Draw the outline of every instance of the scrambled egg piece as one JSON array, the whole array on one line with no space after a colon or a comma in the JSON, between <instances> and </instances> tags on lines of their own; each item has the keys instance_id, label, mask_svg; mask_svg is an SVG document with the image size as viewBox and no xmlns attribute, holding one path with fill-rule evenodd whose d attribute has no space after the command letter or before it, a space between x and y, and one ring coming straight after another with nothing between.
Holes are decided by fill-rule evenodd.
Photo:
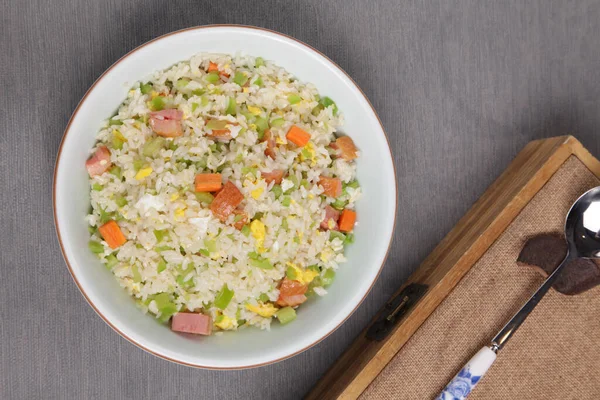
<instances>
[{"instance_id":1,"label":"scrambled egg piece","mask_svg":"<svg viewBox=\"0 0 600 400\"><path fill-rule=\"evenodd\" d=\"M254 199L258 199L263 192L265 190L261 187L259 187L251 191L251 195Z\"/></svg>"},{"instance_id":2,"label":"scrambled egg piece","mask_svg":"<svg viewBox=\"0 0 600 400\"><path fill-rule=\"evenodd\" d=\"M175 201L179 198L179 194L177 193L175 193L171 195L170 199L171 201Z\"/></svg>"},{"instance_id":3,"label":"scrambled egg piece","mask_svg":"<svg viewBox=\"0 0 600 400\"><path fill-rule=\"evenodd\" d=\"M246 308L251 311L263 317L267 318L271 317L276 313L278 309L271 303L265 303L263 304L259 303L258 305L246 304Z\"/></svg>"},{"instance_id":4,"label":"scrambled egg piece","mask_svg":"<svg viewBox=\"0 0 600 400\"><path fill-rule=\"evenodd\" d=\"M276 143L280 145L282 145L286 144L286 141L281 138L278 135L276 138Z\"/></svg>"},{"instance_id":5,"label":"scrambled egg piece","mask_svg":"<svg viewBox=\"0 0 600 400\"><path fill-rule=\"evenodd\" d=\"M151 94L151 98L153 99L158 96L159 96L159 93L155 91L152 91Z\"/></svg>"},{"instance_id":6,"label":"scrambled egg piece","mask_svg":"<svg viewBox=\"0 0 600 400\"><path fill-rule=\"evenodd\" d=\"M314 279L316 277L319 275L319 272L309 269L302 270L302 269L298 267L294 264L290 262L285 263L290 267L293 268L296 273L296 277L297 278L293 279L305 285L311 283Z\"/></svg>"},{"instance_id":7,"label":"scrambled egg piece","mask_svg":"<svg viewBox=\"0 0 600 400\"><path fill-rule=\"evenodd\" d=\"M223 330L232 330L236 328L237 326L237 321L232 319L225 315L221 315L216 319L215 324L216 326Z\"/></svg>"},{"instance_id":8,"label":"scrambled egg piece","mask_svg":"<svg viewBox=\"0 0 600 400\"><path fill-rule=\"evenodd\" d=\"M327 262L331 257L333 255L330 249L324 249L321 253L320 258L323 262Z\"/></svg>"},{"instance_id":9,"label":"scrambled egg piece","mask_svg":"<svg viewBox=\"0 0 600 400\"><path fill-rule=\"evenodd\" d=\"M114 130L113 133L114 137L124 142L126 142L129 140L118 130Z\"/></svg>"},{"instance_id":10,"label":"scrambled egg piece","mask_svg":"<svg viewBox=\"0 0 600 400\"><path fill-rule=\"evenodd\" d=\"M141 180L149 176L153 171L152 167L148 167L144 168L141 168L137 173L135 176L136 181L137 180Z\"/></svg>"},{"instance_id":11,"label":"scrambled egg piece","mask_svg":"<svg viewBox=\"0 0 600 400\"><path fill-rule=\"evenodd\" d=\"M179 208L175 210L175 216L179 218L183 218L185 214L185 208Z\"/></svg>"},{"instance_id":12,"label":"scrambled egg piece","mask_svg":"<svg viewBox=\"0 0 600 400\"><path fill-rule=\"evenodd\" d=\"M336 226L336 222L331 218L327 221L327 225L329 229L329 230L333 230Z\"/></svg>"},{"instance_id":13,"label":"scrambled egg piece","mask_svg":"<svg viewBox=\"0 0 600 400\"><path fill-rule=\"evenodd\" d=\"M260 108L252 106L248 106L248 111L254 115L259 115L261 112Z\"/></svg>"},{"instance_id":14,"label":"scrambled egg piece","mask_svg":"<svg viewBox=\"0 0 600 400\"><path fill-rule=\"evenodd\" d=\"M248 87L244 87L243 89L243 93L249 93L249 88Z\"/></svg>"},{"instance_id":15,"label":"scrambled egg piece","mask_svg":"<svg viewBox=\"0 0 600 400\"><path fill-rule=\"evenodd\" d=\"M256 240L256 246L260 253L261 250L265 239L266 233L265 225L260 221L259 220L255 220L250 223L250 228L252 235Z\"/></svg>"},{"instance_id":16,"label":"scrambled egg piece","mask_svg":"<svg viewBox=\"0 0 600 400\"><path fill-rule=\"evenodd\" d=\"M315 195L314 197L314 194L310 193L308 195L308 199L312 199L310 200L314 199Z\"/></svg>"}]
</instances>

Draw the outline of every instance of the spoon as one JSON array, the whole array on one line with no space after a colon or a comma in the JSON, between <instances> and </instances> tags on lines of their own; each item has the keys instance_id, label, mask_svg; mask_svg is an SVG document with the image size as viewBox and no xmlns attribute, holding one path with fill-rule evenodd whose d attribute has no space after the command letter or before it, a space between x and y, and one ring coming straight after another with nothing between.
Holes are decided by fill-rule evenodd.
<instances>
[{"instance_id":1,"label":"spoon","mask_svg":"<svg viewBox=\"0 0 600 400\"><path fill-rule=\"evenodd\" d=\"M453 379L448 384L435 400L464 400L494 362L498 353L521 325L555 282L564 266L576 258L600 258L600 186L586 192L575 201L568 213L565 224L565 236L568 246L565 258L527 302L499 332L492 340L489 346L485 346L472 358L467 363Z\"/></svg>"}]
</instances>

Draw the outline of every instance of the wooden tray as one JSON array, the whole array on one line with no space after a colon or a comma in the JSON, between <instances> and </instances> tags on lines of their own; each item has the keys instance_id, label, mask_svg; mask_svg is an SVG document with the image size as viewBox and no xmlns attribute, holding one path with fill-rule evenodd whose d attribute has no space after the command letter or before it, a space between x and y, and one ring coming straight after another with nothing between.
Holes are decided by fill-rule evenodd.
<instances>
[{"instance_id":1,"label":"wooden tray","mask_svg":"<svg viewBox=\"0 0 600 400\"><path fill-rule=\"evenodd\" d=\"M306 399L331 399L335 398L352 399L359 397L370 384L465 275L515 218L569 157L576 156L595 176L600 177L600 163L573 137L565 136L531 142L520 152L507 169L488 189L382 309L348 349L329 370L308 395Z\"/></svg>"}]
</instances>

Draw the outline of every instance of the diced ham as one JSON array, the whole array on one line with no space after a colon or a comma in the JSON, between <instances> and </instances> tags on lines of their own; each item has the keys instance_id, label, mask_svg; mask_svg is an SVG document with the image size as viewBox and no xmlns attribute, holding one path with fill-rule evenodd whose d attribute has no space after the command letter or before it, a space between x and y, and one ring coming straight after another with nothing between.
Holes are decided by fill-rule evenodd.
<instances>
[{"instance_id":1,"label":"diced ham","mask_svg":"<svg viewBox=\"0 0 600 400\"><path fill-rule=\"evenodd\" d=\"M229 181L228 181L218 193L211 204L210 208L214 215L224 222L244 199L243 195L235 185Z\"/></svg>"},{"instance_id":2,"label":"diced ham","mask_svg":"<svg viewBox=\"0 0 600 400\"><path fill-rule=\"evenodd\" d=\"M86 168L90 176L100 175L107 171L111 167L110 150L105 146L99 146L96 150L92 156L86 161Z\"/></svg>"},{"instance_id":3,"label":"diced ham","mask_svg":"<svg viewBox=\"0 0 600 400\"><path fill-rule=\"evenodd\" d=\"M214 129L210 132L212 133L206 136L208 136L214 139L221 141L228 141L232 139L231 133L229 129Z\"/></svg>"},{"instance_id":4,"label":"diced ham","mask_svg":"<svg viewBox=\"0 0 600 400\"><path fill-rule=\"evenodd\" d=\"M276 304L282 307L288 306L293 307L301 304L307 300L305 294L308 288L308 286L294 280L291 280L286 277L283 280L279 289L280 291L279 297Z\"/></svg>"},{"instance_id":5,"label":"diced ham","mask_svg":"<svg viewBox=\"0 0 600 400\"><path fill-rule=\"evenodd\" d=\"M262 141L267 143L266 144L266 148L264 152L265 155L273 159L275 159L276 155L275 150L276 146L276 142L270 130L266 130L263 137Z\"/></svg>"},{"instance_id":6,"label":"diced ham","mask_svg":"<svg viewBox=\"0 0 600 400\"><path fill-rule=\"evenodd\" d=\"M212 321L210 316L199 313L193 313L183 312L175 314L172 318L171 327L172 331L203 335L210 335L212 328Z\"/></svg>"},{"instance_id":7,"label":"diced ham","mask_svg":"<svg viewBox=\"0 0 600 400\"><path fill-rule=\"evenodd\" d=\"M269 185L271 182L275 182L277 184L281 184L284 175L284 171L276 169L271 172L261 172L261 176Z\"/></svg>"},{"instance_id":8,"label":"diced ham","mask_svg":"<svg viewBox=\"0 0 600 400\"><path fill-rule=\"evenodd\" d=\"M321 176L320 177L318 184L323 187L324 194L330 197L337 198L342 194L342 181L338 178L333 178Z\"/></svg>"},{"instance_id":9,"label":"diced ham","mask_svg":"<svg viewBox=\"0 0 600 400\"><path fill-rule=\"evenodd\" d=\"M236 222L234 222L233 226L238 230L242 230L242 229L248 222L248 217L244 210L236 209L232 213L237 216L239 215L243 217L242 218Z\"/></svg>"},{"instance_id":10,"label":"diced ham","mask_svg":"<svg viewBox=\"0 0 600 400\"><path fill-rule=\"evenodd\" d=\"M174 109L168 109L150 113L150 125L152 129L157 135L165 137L177 137L183 135L183 131L181 121L183 117L183 113L181 111Z\"/></svg>"},{"instance_id":11,"label":"diced ham","mask_svg":"<svg viewBox=\"0 0 600 400\"><path fill-rule=\"evenodd\" d=\"M320 227L325 230L338 230L338 221L340 214L340 212L328 205L327 205L325 209L325 216L323 220L320 224Z\"/></svg>"},{"instance_id":12,"label":"diced ham","mask_svg":"<svg viewBox=\"0 0 600 400\"><path fill-rule=\"evenodd\" d=\"M353 160L357 158L357 149L352 139L348 136L344 136L337 139L335 143L337 148L340 149L341 157L347 161Z\"/></svg>"}]
</instances>

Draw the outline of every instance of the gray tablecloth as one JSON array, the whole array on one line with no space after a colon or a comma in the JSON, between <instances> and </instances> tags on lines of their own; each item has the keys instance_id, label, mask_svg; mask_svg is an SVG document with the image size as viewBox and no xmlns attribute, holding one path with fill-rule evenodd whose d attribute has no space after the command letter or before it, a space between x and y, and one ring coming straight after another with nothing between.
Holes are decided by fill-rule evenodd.
<instances>
[{"instance_id":1,"label":"gray tablecloth","mask_svg":"<svg viewBox=\"0 0 600 400\"><path fill-rule=\"evenodd\" d=\"M303 396L355 337L385 301L529 140L573 132L594 154L599 154L600 102L600 2L588 0L492 1L366 1L356 0L264 1L260 2L217 0L128 1L106 0L6 1L0 2L0 76L2 93L0 97L0 262L0 399L27 399L225 399L294 399ZM128 51L154 37L180 28L211 23L234 23L258 25L287 33L321 50L347 71L361 86L376 107L390 137L397 169L400 192L397 230L388 263L367 300L340 329L317 346L285 362L252 370L232 372L203 371L179 366L147 354L117 335L94 313L74 285L61 256L54 230L51 196L53 170L57 149L69 116L88 87L110 65Z\"/></svg>"}]
</instances>

